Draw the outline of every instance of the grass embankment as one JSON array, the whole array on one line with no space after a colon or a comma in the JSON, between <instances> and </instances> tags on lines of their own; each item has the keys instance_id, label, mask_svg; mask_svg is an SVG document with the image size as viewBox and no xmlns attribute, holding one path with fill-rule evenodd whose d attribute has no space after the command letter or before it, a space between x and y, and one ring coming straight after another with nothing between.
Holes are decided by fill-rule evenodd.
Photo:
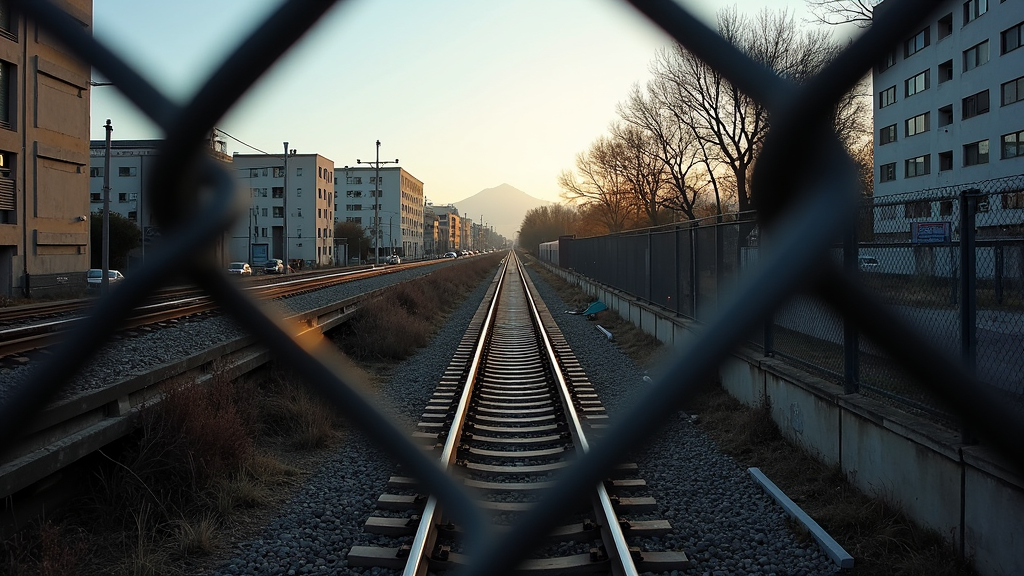
<instances>
[{"instance_id":1,"label":"grass embankment","mask_svg":"<svg viewBox=\"0 0 1024 576\"><path fill-rule=\"evenodd\" d=\"M709 383L702 392L687 405L686 412L698 415L697 425L714 440L719 449L732 457L743 467L758 467L827 531L855 558L856 567L842 573L854 576L972 576L976 574L938 534L915 525L886 494L866 495L847 482L841 470L823 464L783 437L770 415L770 406L750 408L739 403L714 383ZM665 349L654 339L611 311L600 312L597 321L612 332L619 347L640 366L650 366ZM536 265L542 275L572 307L581 309L594 299ZM799 537L811 539L795 522L792 527Z\"/></svg>"},{"instance_id":2,"label":"grass embankment","mask_svg":"<svg viewBox=\"0 0 1024 576\"><path fill-rule=\"evenodd\" d=\"M52 576L73 574L160 575L192 574L211 568L230 555L235 542L253 537L323 459L326 452L345 440L346 423L336 410L309 392L306 386L284 370L272 367L231 382L216 371L207 385L180 383L163 400L141 413L134 435L104 449L79 496L58 512L0 543L0 574ZM382 300L367 304L349 323L332 335L342 350L364 367L380 373L426 344L448 316L480 282L494 273L499 254L446 265L422 279L397 286Z\"/></svg>"}]
</instances>

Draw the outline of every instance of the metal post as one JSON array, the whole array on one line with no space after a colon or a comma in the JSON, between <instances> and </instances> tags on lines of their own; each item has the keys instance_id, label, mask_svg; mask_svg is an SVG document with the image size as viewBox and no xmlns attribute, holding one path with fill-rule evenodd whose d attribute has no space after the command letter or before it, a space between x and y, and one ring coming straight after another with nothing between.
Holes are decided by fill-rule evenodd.
<instances>
[{"instance_id":1,"label":"metal post","mask_svg":"<svg viewBox=\"0 0 1024 576\"><path fill-rule=\"evenodd\" d=\"M960 239L961 283L960 305L961 309L961 350L964 367L973 375L976 369L976 348L977 344L976 323L976 265L975 242L975 223L978 200L979 189L968 189L961 193L960 201L961 221Z\"/></svg>"},{"instance_id":2,"label":"metal post","mask_svg":"<svg viewBox=\"0 0 1024 576\"><path fill-rule=\"evenodd\" d=\"M283 226L283 252L284 268L283 273L287 274L290 266L288 244L289 243L287 202L289 193L288 186L288 158L289 152L288 147L289 143L287 141L283 143L284 145L284 162L283 203L284 201L283 212L284 219Z\"/></svg>"},{"instance_id":3,"label":"metal post","mask_svg":"<svg viewBox=\"0 0 1024 576\"><path fill-rule=\"evenodd\" d=\"M102 267L101 290L105 294L109 288L109 234L110 173L111 139L112 126L110 119L107 119L105 125L106 134L105 143L104 176L103 188L104 196L102 230Z\"/></svg>"},{"instance_id":4,"label":"metal post","mask_svg":"<svg viewBox=\"0 0 1024 576\"><path fill-rule=\"evenodd\" d=\"M844 389L847 394L857 393L859 386L859 332L855 319L848 315L844 315L844 336L843 340L844 354ZM853 276L859 272L858 247L855 226L852 226L844 238L843 249L843 263L846 273Z\"/></svg>"},{"instance_id":5,"label":"metal post","mask_svg":"<svg viewBox=\"0 0 1024 576\"><path fill-rule=\"evenodd\" d=\"M374 224L373 228L374 244L374 261L375 265L379 264L379 238L381 234L379 215L379 209L381 194L379 176L379 169L381 164L388 164L392 163L397 164L399 160L381 162L379 159L380 140L376 140L376 160L373 162L363 162L357 158L357 164L373 164L375 171L374 195L375 199L374 206Z\"/></svg>"}]
</instances>

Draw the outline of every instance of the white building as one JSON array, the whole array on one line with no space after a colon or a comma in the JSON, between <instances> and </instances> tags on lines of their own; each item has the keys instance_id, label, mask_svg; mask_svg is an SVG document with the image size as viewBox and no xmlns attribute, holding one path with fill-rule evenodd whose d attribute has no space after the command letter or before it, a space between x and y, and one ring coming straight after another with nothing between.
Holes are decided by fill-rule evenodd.
<instances>
[{"instance_id":1,"label":"white building","mask_svg":"<svg viewBox=\"0 0 1024 576\"><path fill-rule=\"evenodd\" d=\"M874 128L875 198L1010 176L1024 173L1024 51L1021 47L1024 22L1024 3L1016 1L981 0L955 0L942 3L920 29L895 48L874 70ZM875 17L883 17L890 0L875 7Z\"/></svg>"},{"instance_id":2,"label":"white building","mask_svg":"<svg viewBox=\"0 0 1024 576\"><path fill-rule=\"evenodd\" d=\"M383 167L379 169L380 183L375 182L379 172L374 167L345 167L335 169L334 191L336 195L335 212L336 220L358 223L373 236L376 227L379 256L395 253L403 257L418 258L424 256L424 206L423 183L400 167ZM375 200L380 197L376 212L379 223L375 226Z\"/></svg>"},{"instance_id":3,"label":"white building","mask_svg":"<svg viewBox=\"0 0 1024 576\"><path fill-rule=\"evenodd\" d=\"M334 162L317 154L288 154L287 194L285 190L285 155L243 154L234 153L233 157L236 176L241 191L249 200L249 210L234 227L230 236L229 254L232 260L246 261L259 265L271 258L286 260L294 270L334 264Z\"/></svg>"}]
</instances>

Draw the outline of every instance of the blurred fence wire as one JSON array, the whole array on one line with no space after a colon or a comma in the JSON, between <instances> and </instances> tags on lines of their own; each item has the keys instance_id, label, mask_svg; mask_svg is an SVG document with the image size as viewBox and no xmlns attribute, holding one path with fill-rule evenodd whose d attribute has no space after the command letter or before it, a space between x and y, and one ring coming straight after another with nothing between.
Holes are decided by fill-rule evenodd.
<instances>
[{"instance_id":1,"label":"blurred fence wire","mask_svg":"<svg viewBox=\"0 0 1024 576\"><path fill-rule=\"evenodd\" d=\"M212 246L238 215L232 175L204 153L204 137L261 75L336 3L331 0L286 0L236 48L188 103L180 107L48 0L17 0L21 13L49 32L111 82L166 134L146 191L163 234L160 247L141 269L122 284L115 298L104 297L93 310L91 322L84 322L53 350L61 361L42 363L0 408L0 442L5 447L65 382L91 359L135 305L189 261L191 278L218 300L224 311L257 336L311 386L332 401L390 452L432 493L472 539L465 547L473 559L469 574L506 573L575 500L575 495L594 485L638 443L653 434L696 388L716 371L718 363L799 289L808 289L847 319L855 318L864 335L948 404L957 406L973 429L1020 463L1022 426L992 391L977 384L969 367L950 359L942 347L914 335L897 311L885 306L856 279L829 260L837 232L849 228L857 209L857 176L850 160L830 129L831 107L893 46L898 45L933 8L933 0L888 0L894 5L820 73L799 87L751 60L672 0L630 0L633 5L698 57L717 69L731 84L768 108L773 121L751 181L759 212L758 228L769 243L761 248L756 265L746 268L729 295L717 290L712 272L698 265L693 289L702 296L692 314L705 323L703 333L677 359L666 376L674 385L654 387L607 436L606 442L568 469L528 516L508 533L496 535L470 497L354 386L355 379L334 359L338 353L320 340L300 340L295 330L248 298L211 263L193 257ZM739 223L735 232L698 231L696 259L707 262L702 246L734 246L747 234ZM804 151L799 175L791 169L792 150ZM668 242L653 235L627 242ZM990 266L994 271L998 251L992 249ZM1003 249L1003 268L1011 255Z\"/></svg>"}]
</instances>

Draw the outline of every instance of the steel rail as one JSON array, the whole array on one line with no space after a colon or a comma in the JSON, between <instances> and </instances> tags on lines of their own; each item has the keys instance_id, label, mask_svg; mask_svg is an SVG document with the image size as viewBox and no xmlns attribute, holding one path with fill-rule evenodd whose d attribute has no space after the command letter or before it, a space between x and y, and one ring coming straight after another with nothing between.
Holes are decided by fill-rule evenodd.
<instances>
[{"instance_id":1,"label":"steel rail","mask_svg":"<svg viewBox=\"0 0 1024 576\"><path fill-rule=\"evenodd\" d=\"M511 260L506 258L501 269L497 287L489 307L465 380L465 384L439 460L442 467L447 471L456 455L456 449L461 441L463 426L469 406L481 360L490 329L493 325L499 299L504 286L505 277ZM407 563L402 576L423 576L427 572L429 561L426 553L436 540L436 532L433 528L434 524L434 517L439 515L441 511L437 498L432 494L427 501L410 548ZM471 539L475 536L469 533Z\"/></svg>"},{"instance_id":2,"label":"steel rail","mask_svg":"<svg viewBox=\"0 0 1024 576\"><path fill-rule=\"evenodd\" d=\"M559 358L554 349L530 289L522 264L515 252L516 268L522 280L531 315L543 342L545 354L551 367L552 376L557 380L561 400L570 425L569 430L574 440L573 445L581 456L590 451L590 446L573 402L567 381L560 367ZM614 573L626 576L638 576L638 572L630 552L608 492L602 481L596 485L597 508L604 519L600 530L606 537L606 544L612 544L608 549L614 551L619 563L617 567L622 570Z\"/></svg>"}]
</instances>

